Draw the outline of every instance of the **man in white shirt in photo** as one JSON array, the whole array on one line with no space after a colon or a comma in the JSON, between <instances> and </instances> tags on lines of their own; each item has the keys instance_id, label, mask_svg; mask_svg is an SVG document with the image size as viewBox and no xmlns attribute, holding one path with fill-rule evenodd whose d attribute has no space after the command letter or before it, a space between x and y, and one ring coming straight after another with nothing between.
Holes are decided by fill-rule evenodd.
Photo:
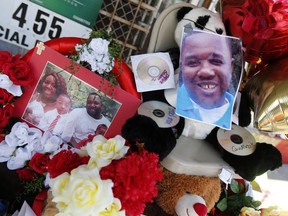
<instances>
[{"instance_id":1,"label":"man in white shirt in photo","mask_svg":"<svg viewBox=\"0 0 288 216\"><path fill-rule=\"evenodd\" d=\"M108 129L111 123L102 113L102 109L103 105L100 96L96 93L90 93L87 98L86 107L73 109L69 115L69 119L66 123L64 128L63 137L64 141L69 142L74 146L82 140L86 138L91 134L95 134L99 125L106 125Z\"/></svg>"}]
</instances>

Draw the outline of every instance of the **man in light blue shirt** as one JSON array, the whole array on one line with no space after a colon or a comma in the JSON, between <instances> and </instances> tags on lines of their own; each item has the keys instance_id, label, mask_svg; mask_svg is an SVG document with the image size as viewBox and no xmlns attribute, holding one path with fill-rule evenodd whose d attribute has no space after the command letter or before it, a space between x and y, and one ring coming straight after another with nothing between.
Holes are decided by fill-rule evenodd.
<instances>
[{"instance_id":1,"label":"man in light blue shirt","mask_svg":"<svg viewBox=\"0 0 288 216\"><path fill-rule=\"evenodd\" d=\"M231 81L233 66L233 61L231 51L231 47L227 37L220 36L216 34L194 31L183 38L181 54L181 65L179 85L177 97L176 113L184 117L203 122L216 125L223 128L230 129L231 125L232 110L234 102L234 96L227 92Z\"/></svg>"}]
</instances>

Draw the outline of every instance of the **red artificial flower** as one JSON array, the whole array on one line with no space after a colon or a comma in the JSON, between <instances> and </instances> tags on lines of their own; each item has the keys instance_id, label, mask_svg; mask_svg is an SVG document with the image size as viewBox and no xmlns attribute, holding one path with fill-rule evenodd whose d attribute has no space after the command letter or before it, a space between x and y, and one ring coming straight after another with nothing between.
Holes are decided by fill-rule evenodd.
<instances>
[{"instance_id":1,"label":"red artificial flower","mask_svg":"<svg viewBox=\"0 0 288 216\"><path fill-rule=\"evenodd\" d=\"M102 180L104 180L111 179L111 180L115 179L116 173L116 163L118 163L123 159L117 160L119 161L114 160L108 165L100 169L100 175ZM115 186L115 183L114 184Z\"/></svg>"},{"instance_id":2,"label":"red artificial flower","mask_svg":"<svg viewBox=\"0 0 288 216\"><path fill-rule=\"evenodd\" d=\"M48 171L50 175L51 178L54 178L60 175L65 172L67 172L69 173L74 169L83 164L87 164L89 159L87 158L89 157L82 157L82 158L76 153L69 150L63 150L61 151L55 155L53 157L48 164Z\"/></svg>"},{"instance_id":3,"label":"red artificial flower","mask_svg":"<svg viewBox=\"0 0 288 216\"><path fill-rule=\"evenodd\" d=\"M22 168L24 169L20 169L16 170L16 172L18 175L18 176L21 181L30 181L34 180L37 176L35 172L32 172L34 171L28 168Z\"/></svg>"},{"instance_id":4,"label":"red artificial flower","mask_svg":"<svg viewBox=\"0 0 288 216\"><path fill-rule=\"evenodd\" d=\"M114 196L120 199L122 207L126 211L127 215L135 216L142 214L145 208L145 203L149 202L153 202L153 197L157 196L158 192L157 185L158 181L162 180L163 176L159 166L159 162L158 155L154 153L150 153L144 150L139 153L137 152L133 153L125 158L118 160L113 161L109 166L103 167L100 171L101 178L104 179L110 178L114 184L113 190Z\"/></svg>"},{"instance_id":5,"label":"red artificial flower","mask_svg":"<svg viewBox=\"0 0 288 216\"><path fill-rule=\"evenodd\" d=\"M47 172L47 166L50 159L48 154L44 154L37 152L32 158L29 162L29 166L36 172L40 174L43 174Z\"/></svg>"},{"instance_id":6,"label":"red artificial flower","mask_svg":"<svg viewBox=\"0 0 288 216\"><path fill-rule=\"evenodd\" d=\"M14 97L13 95L6 90L2 88L0 88L0 104L4 105L10 102L11 102L11 101Z\"/></svg>"},{"instance_id":7,"label":"red artificial flower","mask_svg":"<svg viewBox=\"0 0 288 216\"><path fill-rule=\"evenodd\" d=\"M2 70L2 66L6 63L12 62L13 57L10 52L6 51L0 51L0 70Z\"/></svg>"},{"instance_id":8,"label":"red artificial flower","mask_svg":"<svg viewBox=\"0 0 288 216\"><path fill-rule=\"evenodd\" d=\"M32 81L32 74L30 70L30 68L26 61L22 60L23 59L16 58L16 60L12 62L4 64L2 67L2 71L4 75L5 73L15 85L25 86L29 85Z\"/></svg>"},{"instance_id":9,"label":"red artificial flower","mask_svg":"<svg viewBox=\"0 0 288 216\"><path fill-rule=\"evenodd\" d=\"M12 116L13 112L13 108L11 104L8 104L3 107L0 107L0 128L4 128L8 124L9 120Z\"/></svg>"},{"instance_id":10,"label":"red artificial flower","mask_svg":"<svg viewBox=\"0 0 288 216\"><path fill-rule=\"evenodd\" d=\"M19 54L17 54L12 57L12 61L15 62L21 59L21 55Z\"/></svg>"}]
</instances>

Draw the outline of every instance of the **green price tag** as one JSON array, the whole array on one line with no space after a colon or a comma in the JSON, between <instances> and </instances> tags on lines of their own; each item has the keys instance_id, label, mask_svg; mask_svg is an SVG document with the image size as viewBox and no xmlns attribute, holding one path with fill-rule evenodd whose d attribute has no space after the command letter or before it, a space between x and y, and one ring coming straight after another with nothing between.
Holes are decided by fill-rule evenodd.
<instances>
[{"instance_id":1,"label":"green price tag","mask_svg":"<svg viewBox=\"0 0 288 216\"><path fill-rule=\"evenodd\" d=\"M99 11L102 5L103 1L104 0L30 0L30 1L35 3L64 16L72 20L88 27L92 28L95 23Z\"/></svg>"}]
</instances>

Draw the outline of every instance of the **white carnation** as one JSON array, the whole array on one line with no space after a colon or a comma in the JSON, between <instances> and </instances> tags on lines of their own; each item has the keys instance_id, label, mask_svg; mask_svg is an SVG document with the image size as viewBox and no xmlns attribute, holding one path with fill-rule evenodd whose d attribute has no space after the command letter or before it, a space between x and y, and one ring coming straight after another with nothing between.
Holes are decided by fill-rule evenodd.
<instances>
[{"instance_id":1,"label":"white carnation","mask_svg":"<svg viewBox=\"0 0 288 216\"><path fill-rule=\"evenodd\" d=\"M100 54L104 55L104 54L108 53L108 47L110 43L110 41L100 38L93 38L89 44L88 47L92 49L96 54Z\"/></svg>"}]
</instances>

